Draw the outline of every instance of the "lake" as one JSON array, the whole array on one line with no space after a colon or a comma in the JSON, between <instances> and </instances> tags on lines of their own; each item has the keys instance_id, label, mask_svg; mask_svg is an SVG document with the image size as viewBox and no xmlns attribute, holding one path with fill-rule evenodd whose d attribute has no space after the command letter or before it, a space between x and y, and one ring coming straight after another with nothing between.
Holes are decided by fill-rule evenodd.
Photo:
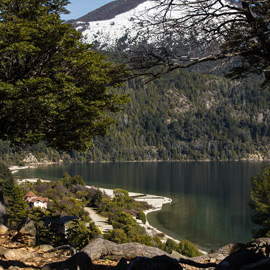
<instances>
[{"instance_id":1,"label":"lake","mask_svg":"<svg viewBox=\"0 0 270 270\"><path fill-rule=\"evenodd\" d=\"M73 176L81 174L87 185L93 185L108 188L122 188L130 191L165 196L173 199L172 203L164 206L162 210L148 215L149 223L160 230L177 239L187 239L207 251L215 249L232 242L247 242L251 240L251 230L254 226L250 220L251 212L248 205L249 199L251 177L259 173L266 162L146 162L142 163L103 163L81 164L57 164L37 167L33 169L20 170L16 175L25 178L37 177L43 179L57 180L66 172Z\"/></svg>"}]
</instances>

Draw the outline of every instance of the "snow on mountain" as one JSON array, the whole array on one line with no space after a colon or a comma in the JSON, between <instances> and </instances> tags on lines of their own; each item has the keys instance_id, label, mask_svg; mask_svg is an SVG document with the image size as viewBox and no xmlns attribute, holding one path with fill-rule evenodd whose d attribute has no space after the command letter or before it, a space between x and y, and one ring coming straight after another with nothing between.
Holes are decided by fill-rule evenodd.
<instances>
[{"instance_id":1,"label":"snow on mountain","mask_svg":"<svg viewBox=\"0 0 270 270\"><path fill-rule=\"evenodd\" d=\"M93 44L96 48L106 50L113 50L116 48L119 50L124 50L133 45L140 43L160 43L165 37L160 33L157 25L153 26L149 22L153 21L153 17L160 18L164 15L164 11L158 7L156 1L150 0L137 0L129 10L119 14L119 8L121 9L125 3L130 4L132 0L118 0L106 5L98 10L98 17L101 18L103 13L105 17L110 19L86 21L87 16L92 18L97 17L95 14L90 13L80 19L76 20L72 22L74 28L82 33L82 41L89 44ZM220 15L219 12L227 15L223 16L215 16L219 19L211 20L206 20L206 24L197 27L197 41L204 38L207 38L207 31L204 30L212 28L219 22L222 22L225 16L225 20L230 12L224 4L230 0L220 0L225 3L214 2L211 12ZM198 7L197 0L191 0L188 6L179 5L179 9L177 8L169 12L170 18L184 18L190 12L196 14ZM183 44L188 43L189 42L184 41L189 39L189 33L178 32L177 28L171 33L169 38L172 45L175 35L179 40L179 35L181 35ZM107 14L109 10L114 10L116 15L114 17ZM188 24L193 22L193 17L185 21ZM127 10L129 6L128 5L124 8ZM209 41L211 41L211 35Z\"/></svg>"},{"instance_id":2,"label":"snow on mountain","mask_svg":"<svg viewBox=\"0 0 270 270\"><path fill-rule=\"evenodd\" d=\"M142 23L139 23L139 19L148 17L148 10L152 8L154 4L153 1L146 1L140 4L135 8L123 13L118 15L111 19L107 20L89 22L77 21L72 25L79 31L82 32L82 41L89 44L94 44L97 48L102 49L110 50L116 47L126 47L135 43L144 41L148 32L149 32L149 27L143 27ZM147 38L149 42L153 42L153 35L151 39Z\"/></svg>"}]
</instances>

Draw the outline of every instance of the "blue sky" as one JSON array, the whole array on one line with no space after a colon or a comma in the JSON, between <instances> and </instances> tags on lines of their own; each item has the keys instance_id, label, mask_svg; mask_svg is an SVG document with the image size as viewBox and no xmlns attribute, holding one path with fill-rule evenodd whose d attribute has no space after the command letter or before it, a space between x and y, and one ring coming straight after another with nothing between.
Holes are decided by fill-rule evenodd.
<instances>
[{"instance_id":1,"label":"blue sky","mask_svg":"<svg viewBox=\"0 0 270 270\"><path fill-rule=\"evenodd\" d=\"M64 20L75 19L87 14L88 13L108 3L114 1L112 0L70 0L70 4L67 7L67 8L70 12L70 14L61 16L62 19Z\"/></svg>"}]
</instances>

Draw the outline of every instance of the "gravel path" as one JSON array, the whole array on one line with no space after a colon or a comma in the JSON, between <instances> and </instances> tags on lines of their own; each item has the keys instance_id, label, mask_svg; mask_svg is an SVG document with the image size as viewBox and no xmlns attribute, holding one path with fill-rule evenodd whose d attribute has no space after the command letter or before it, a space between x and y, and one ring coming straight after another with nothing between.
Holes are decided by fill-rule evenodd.
<instances>
[{"instance_id":1,"label":"gravel path","mask_svg":"<svg viewBox=\"0 0 270 270\"><path fill-rule=\"evenodd\" d=\"M110 229L111 230L113 229L112 225L108 223L107 219L97 214L95 210L94 209L89 207L85 207L85 209L89 214L90 217L95 224L97 226L98 226L102 233L108 233Z\"/></svg>"}]
</instances>

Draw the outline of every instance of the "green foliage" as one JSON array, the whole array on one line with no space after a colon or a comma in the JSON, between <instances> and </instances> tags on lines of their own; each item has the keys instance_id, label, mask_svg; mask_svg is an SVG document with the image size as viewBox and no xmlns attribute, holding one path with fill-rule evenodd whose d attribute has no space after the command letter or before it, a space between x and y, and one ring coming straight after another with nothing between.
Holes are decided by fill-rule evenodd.
<instances>
[{"instance_id":1,"label":"green foliage","mask_svg":"<svg viewBox=\"0 0 270 270\"><path fill-rule=\"evenodd\" d=\"M263 89L258 90L260 84L254 79L233 82L218 76L203 75L189 72L178 71L167 75L167 76L146 85L137 80L132 80L119 90L119 95L129 94L132 102L123 109L123 113L114 117L117 124L110 127L109 135L103 138L95 137L93 146L87 152L81 153L74 151L65 154L48 148L42 142L35 146L26 148L41 160L46 155L48 159L63 160L67 162L112 161L170 160L233 160L249 158L250 154L260 154L266 158L269 158L270 117L268 113L270 98L270 91ZM1 142L0 147L0 155L7 163L23 161L23 156L10 147L6 142Z\"/></svg>"},{"instance_id":2,"label":"green foliage","mask_svg":"<svg viewBox=\"0 0 270 270\"><path fill-rule=\"evenodd\" d=\"M93 195L90 201L90 205L93 207L98 207L98 206L102 201L102 193L98 188Z\"/></svg>"},{"instance_id":3,"label":"green foliage","mask_svg":"<svg viewBox=\"0 0 270 270\"><path fill-rule=\"evenodd\" d=\"M177 252L178 252L188 257L194 257L202 255L199 251L192 243L187 240L181 240L179 244L178 243Z\"/></svg>"},{"instance_id":4,"label":"green foliage","mask_svg":"<svg viewBox=\"0 0 270 270\"><path fill-rule=\"evenodd\" d=\"M251 198L252 202L251 201L250 205L253 210L252 221L259 227L254 228L253 233L254 238L263 237L270 237L270 164L269 166L264 167L261 173L257 175L252 178Z\"/></svg>"},{"instance_id":5,"label":"green foliage","mask_svg":"<svg viewBox=\"0 0 270 270\"><path fill-rule=\"evenodd\" d=\"M166 252L170 253L174 250L176 251L178 247L177 243L173 240L169 238L170 239L167 239L164 249Z\"/></svg>"},{"instance_id":6,"label":"green foliage","mask_svg":"<svg viewBox=\"0 0 270 270\"><path fill-rule=\"evenodd\" d=\"M144 212L140 210L137 214L136 217L136 219L140 219L145 225L146 221L146 217Z\"/></svg>"},{"instance_id":7,"label":"green foliage","mask_svg":"<svg viewBox=\"0 0 270 270\"><path fill-rule=\"evenodd\" d=\"M124 207L128 208L129 203L133 203L134 201L130 196L129 198L129 194L128 191L121 189L114 189L113 194L114 194L113 201L114 202L121 207L126 206Z\"/></svg>"},{"instance_id":8,"label":"green foliage","mask_svg":"<svg viewBox=\"0 0 270 270\"><path fill-rule=\"evenodd\" d=\"M27 217L27 203L24 199L24 194L22 190L19 186L15 186L11 191L11 193L8 199L8 206L7 211L8 217L8 221L10 225L14 223L18 224L19 223L25 218Z\"/></svg>"},{"instance_id":9,"label":"green foliage","mask_svg":"<svg viewBox=\"0 0 270 270\"><path fill-rule=\"evenodd\" d=\"M91 232L89 228L87 228L84 222L80 220L72 220L74 221L70 221L67 225L68 230L67 231L67 243L71 246L78 250L82 249L84 247L88 244L91 237Z\"/></svg>"},{"instance_id":10,"label":"green foliage","mask_svg":"<svg viewBox=\"0 0 270 270\"><path fill-rule=\"evenodd\" d=\"M124 230L123 229L115 228L117 229L113 229L106 237L106 239L114 242L120 244L120 243L124 243L128 242L128 239L126 234Z\"/></svg>"},{"instance_id":11,"label":"green foliage","mask_svg":"<svg viewBox=\"0 0 270 270\"><path fill-rule=\"evenodd\" d=\"M82 177L78 175L77 175L73 177L72 177L65 172L63 178L62 178L58 181L63 184L66 188L68 188L72 186L77 185L85 186L85 183Z\"/></svg>"},{"instance_id":12,"label":"green foliage","mask_svg":"<svg viewBox=\"0 0 270 270\"><path fill-rule=\"evenodd\" d=\"M12 190L14 186L14 177L13 175L6 165L1 161L0 162L0 187L2 190L4 194L4 196L10 196Z\"/></svg>"},{"instance_id":13,"label":"green foliage","mask_svg":"<svg viewBox=\"0 0 270 270\"><path fill-rule=\"evenodd\" d=\"M92 143L93 136L105 134L108 126L115 121L106 113L119 111L122 105L128 101L125 95L118 96L112 93L112 88L120 86L119 82L125 74L124 66L115 67L111 62L106 61L105 57L80 41L80 33L61 20L60 14L66 11L64 7L69 1L63 0L54 0L36 1L32 0L14 1L5 0L0 2L0 55L1 59L0 72L0 90L1 94L0 103L0 139L8 140L17 145L32 144L44 139L48 145L65 150L75 149L80 150L86 150Z\"/></svg>"},{"instance_id":14,"label":"green foliage","mask_svg":"<svg viewBox=\"0 0 270 270\"><path fill-rule=\"evenodd\" d=\"M202 255L198 249L190 242L187 240L181 240L178 245L174 240L168 238L163 249L167 252L170 253L173 251L177 251L179 253L188 257L194 257Z\"/></svg>"}]
</instances>

